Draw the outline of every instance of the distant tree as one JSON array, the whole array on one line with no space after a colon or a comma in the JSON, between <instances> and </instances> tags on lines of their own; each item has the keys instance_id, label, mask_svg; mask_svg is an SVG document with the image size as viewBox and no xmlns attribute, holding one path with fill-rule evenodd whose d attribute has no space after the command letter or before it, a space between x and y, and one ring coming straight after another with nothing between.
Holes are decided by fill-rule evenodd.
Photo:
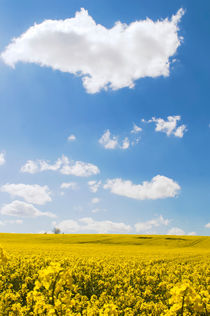
<instances>
[{"instance_id":1,"label":"distant tree","mask_svg":"<svg viewBox=\"0 0 210 316\"><path fill-rule=\"evenodd\" d=\"M60 234L61 232L61 230L59 228L55 227L53 229L53 233L56 234Z\"/></svg>"}]
</instances>

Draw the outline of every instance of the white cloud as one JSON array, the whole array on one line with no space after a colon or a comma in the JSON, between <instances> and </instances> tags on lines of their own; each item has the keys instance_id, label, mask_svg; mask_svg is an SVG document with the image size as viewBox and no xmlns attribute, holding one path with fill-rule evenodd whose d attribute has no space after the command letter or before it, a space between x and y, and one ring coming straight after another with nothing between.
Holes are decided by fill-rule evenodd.
<instances>
[{"instance_id":1,"label":"white cloud","mask_svg":"<svg viewBox=\"0 0 210 316\"><path fill-rule=\"evenodd\" d=\"M108 88L115 90L126 87L133 88L136 79L147 77L169 76L170 70L170 59L176 52L181 43L181 39L178 34L179 29L178 24L184 12L182 8L170 19L162 19L155 22L148 18L144 20L136 21L128 25L119 21L110 29L96 23L86 10L82 9L76 13L75 17L64 20L46 20L39 24L35 24L19 37L12 40L1 55L4 62L13 68L17 62L33 63L81 76L83 84L88 93L95 93Z\"/></svg>"},{"instance_id":2,"label":"white cloud","mask_svg":"<svg viewBox=\"0 0 210 316\"><path fill-rule=\"evenodd\" d=\"M131 228L131 226L120 222L104 221L96 221L93 219L89 217L85 218L81 218L77 221L73 220L65 220L56 225L56 227L60 229L63 232L70 233L74 233L82 231L101 233L107 233L111 232L118 233L126 233L130 232Z\"/></svg>"},{"instance_id":3,"label":"white cloud","mask_svg":"<svg viewBox=\"0 0 210 316\"><path fill-rule=\"evenodd\" d=\"M123 180L119 178L113 179L108 179L104 185L104 189L109 189L114 194L124 196L135 199L140 200L152 199L152 200L171 197L175 197L178 193L181 188L178 183L171 179L164 176L158 175L153 177L151 182L145 181L141 184L137 185L128 180Z\"/></svg>"},{"instance_id":4,"label":"white cloud","mask_svg":"<svg viewBox=\"0 0 210 316\"><path fill-rule=\"evenodd\" d=\"M210 228L210 222L205 225L206 228Z\"/></svg>"},{"instance_id":5,"label":"white cloud","mask_svg":"<svg viewBox=\"0 0 210 316\"><path fill-rule=\"evenodd\" d=\"M51 201L51 193L48 187L49 186L41 186L36 184L32 185L20 184L6 184L0 187L2 192L6 192L8 193L13 197L17 196L22 198L27 202L35 204L42 205L46 203Z\"/></svg>"},{"instance_id":6,"label":"white cloud","mask_svg":"<svg viewBox=\"0 0 210 316\"><path fill-rule=\"evenodd\" d=\"M101 209L97 208L95 208L90 211L93 213L97 213L101 211Z\"/></svg>"},{"instance_id":7,"label":"white cloud","mask_svg":"<svg viewBox=\"0 0 210 316\"><path fill-rule=\"evenodd\" d=\"M137 232L148 232L155 227L157 227L162 226L160 225L167 226L169 224L169 220L168 219L164 219L162 215L160 215L160 216L154 219L147 221L143 222L139 222L134 225Z\"/></svg>"},{"instance_id":8,"label":"white cloud","mask_svg":"<svg viewBox=\"0 0 210 316\"><path fill-rule=\"evenodd\" d=\"M76 140L76 136L72 134L68 137L68 141L70 141L71 142Z\"/></svg>"},{"instance_id":9,"label":"white cloud","mask_svg":"<svg viewBox=\"0 0 210 316\"><path fill-rule=\"evenodd\" d=\"M100 199L96 197L94 198L92 198L91 202L94 204L96 204L100 202Z\"/></svg>"},{"instance_id":10,"label":"white cloud","mask_svg":"<svg viewBox=\"0 0 210 316\"><path fill-rule=\"evenodd\" d=\"M101 185L101 181L100 181L90 180L92 181L88 181L89 190L94 193L96 193Z\"/></svg>"},{"instance_id":11,"label":"white cloud","mask_svg":"<svg viewBox=\"0 0 210 316\"><path fill-rule=\"evenodd\" d=\"M128 149L130 146L130 142L127 136L123 141L121 148L124 149Z\"/></svg>"},{"instance_id":12,"label":"white cloud","mask_svg":"<svg viewBox=\"0 0 210 316\"><path fill-rule=\"evenodd\" d=\"M0 221L0 225L4 226L10 224L21 224L24 222L22 220L18 219L16 220L8 220Z\"/></svg>"},{"instance_id":13,"label":"white cloud","mask_svg":"<svg viewBox=\"0 0 210 316\"><path fill-rule=\"evenodd\" d=\"M5 159L5 152L0 152L0 165L1 165L5 164L6 160Z\"/></svg>"},{"instance_id":14,"label":"white cloud","mask_svg":"<svg viewBox=\"0 0 210 316\"><path fill-rule=\"evenodd\" d=\"M136 137L131 143L132 146L134 146L140 142L141 138L142 137Z\"/></svg>"},{"instance_id":15,"label":"white cloud","mask_svg":"<svg viewBox=\"0 0 210 316\"><path fill-rule=\"evenodd\" d=\"M114 148L118 147L118 141L116 136L111 136L111 134L109 130L110 129L106 130L99 140L99 143L106 149L116 149Z\"/></svg>"},{"instance_id":16,"label":"white cloud","mask_svg":"<svg viewBox=\"0 0 210 316\"><path fill-rule=\"evenodd\" d=\"M184 134L187 130L185 125L182 125L178 127L177 128L174 132L174 135L177 137L181 138L185 135Z\"/></svg>"},{"instance_id":17,"label":"white cloud","mask_svg":"<svg viewBox=\"0 0 210 316\"><path fill-rule=\"evenodd\" d=\"M93 213L105 212L108 210L104 208L95 208L90 211Z\"/></svg>"},{"instance_id":18,"label":"white cloud","mask_svg":"<svg viewBox=\"0 0 210 316\"><path fill-rule=\"evenodd\" d=\"M181 120L181 116L169 116L168 115L167 120L161 119L163 118L158 118L152 117L152 119L147 121L146 122L143 118L142 121L143 122L148 123L152 123L152 122L156 123L155 131L160 132L164 132L168 136L172 135L172 134L177 137L182 138L187 130L186 125L183 125L177 126L177 122Z\"/></svg>"},{"instance_id":19,"label":"white cloud","mask_svg":"<svg viewBox=\"0 0 210 316\"><path fill-rule=\"evenodd\" d=\"M62 189L68 189L69 188L73 190L77 189L78 185L77 187L77 183L73 182L63 182L60 187Z\"/></svg>"},{"instance_id":20,"label":"white cloud","mask_svg":"<svg viewBox=\"0 0 210 316\"><path fill-rule=\"evenodd\" d=\"M130 146L130 142L128 138L129 137L125 137L122 142L122 144L121 146L118 140L118 136L112 136L108 128L104 133L99 140L99 143L106 149L113 149L120 148L125 150L129 148Z\"/></svg>"},{"instance_id":21,"label":"white cloud","mask_svg":"<svg viewBox=\"0 0 210 316\"><path fill-rule=\"evenodd\" d=\"M75 233L80 231L80 226L78 222L74 220L65 220L61 222L60 223L55 225L55 227L60 229L62 232L69 233Z\"/></svg>"},{"instance_id":22,"label":"white cloud","mask_svg":"<svg viewBox=\"0 0 210 316\"><path fill-rule=\"evenodd\" d=\"M31 204L21 201L16 200L8 204L6 204L1 208L0 213L3 215L9 216L26 217L35 217L42 216L53 217L51 218L56 217L56 216L50 212L42 212L40 211Z\"/></svg>"},{"instance_id":23,"label":"white cloud","mask_svg":"<svg viewBox=\"0 0 210 316\"><path fill-rule=\"evenodd\" d=\"M170 235L185 235L185 233L182 229L177 227L174 227L170 229L167 234Z\"/></svg>"},{"instance_id":24,"label":"white cloud","mask_svg":"<svg viewBox=\"0 0 210 316\"><path fill-rule=\"evenodd\" d=\"M6 223L15 224L22 224L23 222L23 220L18 219L16 220L5 221Z\"/></svg>"},{"instance_id":25,"label":"white cloud","mask_svg":"<svg viewBox=\"0 0 210 316\"><path fill-rule=\"evenodd\" d=\"M98 167L90 163L85 163L80 161L76 161L70 165L64 165L60 171L63 174L68 175L72 175L82 177L87 177L93 175L95 175L99 173L99 171Z\"/></svg>"},{"instance_id":26,"label":"white cloud","mask_svg":"<svg viewBox=\"0 0 210 316\"><path fill-rule=\"evenodd\" d=\"M188 235L191 236L196 236L198 234L195 232L189 232Z\"/></svg>"},{"instance_id":27,"label":"white cloud","mask_svg":"<svg viewBox=\"0 0 210 316\"><path fill-rule=\"evenodd\" d=\"M39 168L38 164L34 161L30 160L28 160L25 165L21 167L21 172L33 174L39 172Z\"/></svg>"},{"instance_id":28,"label":"white cloud","mask_svg":"<svg viewBox=\"0 0 210 316\"><path fill-rule=\"evenodd\" d=\"M132 134L137 134L141 132L142 130L143 129L135 124L133 124L133 129L131 131Z\"/></svg>"},{"instance_id":29,"label":"white cloud","mask_svg":"<svg viewBox=\"0 0 210 316\"><path fill-rule=\"evenodd\" d=\"M34 173L50 170L51 171L58 171L62 174L68 175L72 175L82 177L87 177L89 176L98 174L100 171L98 167L93 164L80 161L75 161L71 160L71 162L67 157L63 155L62 157L57 159L57 161L53 164L49 164L49 162L43 160L31 161L33 160L28 160L24 166L22 166L20 171L33 174Z\"/></svg>"}]
</instances>

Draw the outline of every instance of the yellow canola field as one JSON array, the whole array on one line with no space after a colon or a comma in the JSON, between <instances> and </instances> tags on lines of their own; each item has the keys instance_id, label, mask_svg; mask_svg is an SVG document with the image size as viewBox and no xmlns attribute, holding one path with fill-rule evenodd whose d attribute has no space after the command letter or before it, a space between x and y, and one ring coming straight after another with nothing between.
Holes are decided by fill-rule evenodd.
<instances>
[{"instance_id":1,"label":"yellow canola field","mask_svg":"<svg viewBox=\"0 0 210 316\"><path fill-rule=\"evenodd\" d=\"M52 235L14 234L0 234L0 315L85 315L90 316L129 315L210 315L210 270L209 266L210 252L210 237L187 236L93 235Z\"/></svg>"}]
</instances>

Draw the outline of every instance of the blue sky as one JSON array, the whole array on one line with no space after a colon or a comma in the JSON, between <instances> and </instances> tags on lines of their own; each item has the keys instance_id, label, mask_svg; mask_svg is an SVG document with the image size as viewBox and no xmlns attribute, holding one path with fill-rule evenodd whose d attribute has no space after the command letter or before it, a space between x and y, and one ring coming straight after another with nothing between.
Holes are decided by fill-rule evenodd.
<instances>
[{"instance_id":1,"label":"blue sky","mask_svg":"<svg viewBox=\"0 0 210 316\"><path fill-rule=\"evenodd\" d=\"M0 5L0 136L0 231L5 232L50 232L54 226L66 233L129 233L188 234L209 235L210 227L209 209L210 201L209 159L210 120L209 99L210 44L209 39L210 5L208 1L156 1L152 0L132 1L78 1L20 1L1 0Z\"/></svg>"}]
</instances>

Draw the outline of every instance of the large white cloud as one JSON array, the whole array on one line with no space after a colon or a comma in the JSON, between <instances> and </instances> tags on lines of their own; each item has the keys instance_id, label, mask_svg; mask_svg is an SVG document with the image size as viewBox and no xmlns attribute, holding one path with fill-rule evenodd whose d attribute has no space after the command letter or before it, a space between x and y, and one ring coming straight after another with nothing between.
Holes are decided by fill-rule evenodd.
<instances>
[{"instance_id":1,"label":"large white cloud","mask_svg":"<svg viewBox=\"0 0 210 316\"><path fill-rule=\"evenodd\" d=\"M57 216L50 212L42 212L40 211L31 204L21 201L16 200L8 204L3 205L3 206L0 211L1 214L4 215L8 216L25 217L34 217L45 216L53 218Z\"/></svg>"},{"instance_id":2,"label":"large white cloud","mask_svg":"<svg viewBox=\"0 0 210 316\"><path fill-rule=\"evenodd\" d=\"M5 159L5 152L0 152L0 165L1 165L5 164L6 160Z\"/></svg>"},{"instance_id":3,"label":"large white cloud","mask_svg":"<svg viewBox=\"0 0 210 316\"><path fill-rule=\"evenodd\" d=\"M160 225L166 226L168 225L170 221L168 219L164 219L162 215L160 215L160 216L151 220L143 222L139 222L135 224L135 228L137 232L148 232L152 229L156 227L162 226Z\"/></svg>"},{"instance_id":4,"label":"large white cloud","mask_svg":"<svg viewBox=\"0 0 210 316\"><path fill-rule=\"evenodd\" d=\"M171 179L167 177L160 175L156 175L158 176L153 177L151 182L145 181L141 184L137 185L128 180L123 180L119 178L113 179L108 179L104 185L104 189L109 189L112 193L123 196L139 200L143 200L152 199L152 200L166 198L171 197L175 197L178 193L181 188L178 183Z\"/></svg>"},{"instance_id":5,"label":"large white cloud","mask_svg":"<svg viewBox=\"0 0 210 316\"><path fill-rule=\"evenodd\" d=\"M13 67L18 62L34 63L62 71L82 76L83 84L88 93L95 93L101 90L109 87L114 90L126 87L132 88L136 79L148 77L168 76L170 71L170 59L176 52L181 43L181 39L178 34L179 29L178 24L184 12L182 8L170 19L167 18L155 21L148 19L136 21L128 25L119 21L110 29L96 23L86 10L82 9L76 13L75 17L64 20L46 20L40 24L35 24L19 37L13 40L6 48L1 56L4 62Z\"/></svg>"},{"instance_id":6,"label":"large white cloud","mask_svg":"<svg viewBox=\"0 0 210 316\"><path fill-rule=\"evenodd\" d=\"M28 160L25 165L21 167L21 172L30 173L32 174L35 173L49 170L54 171L58 171L63 174L68 175L72 175L82 177L87 177L89 176L98 174L100 172L99 168L95 165L90 163L86 163L81 161L75 161L71 160L71 162L67 157L63 155L62 157L57 159L57 161L53 164L49 164L49 161L39 160L36 161Z\"/></svg>"},{"instance_id":7,"label":"large white cloud","mask_svg":"<svg viewBox=\"0 0 210 316\"><path fill-rule=\"evenodd\" d=\"M121 222L113 222L108 220L104 221L97 221L89 217L85 217L87 218L81 218L78 220L65 220L56 225L55 226L61 230L63 232L70 233L74 233L82 231L101 233L108 233L112 232L119 233L126 233L130 232L131 228L131 226L123 223Z\"/></svg>"},{"instance_id":8,"label":"large white cloud","mask_svg":"<svg viewBox=\"0 0 210 316\"><path fill-rule=\"evenodd\" d=\"M13 197L17 196L22 198L27 202L35 204L42 205L46 203L51 201L51 193L48 187L49 186L41 186L36 184L32 185L22 184L6 184L0 187L2 192L6 192L8 193Z\"/></svg>"},{"instance_id":9,"label":"large white cloud","mask_svg":"<svg viewBox=\"0 0 210 316\"><path fill-rule=\"evenodd\" d=\"M182 124L182 125L177 126L179 121L181 120L181 116L177 115L178 116L169 116L168 115L167 120L165 120L161 118L152 117L152 119L147 121L146 122L143 118L142 121L146 123L150 123L154 122L156 124L155 131L159 132L163 132L166 133L167 136L173 135L177 137L182 138L187 130L186 125Z\"/></svg>"}]
</instances>

